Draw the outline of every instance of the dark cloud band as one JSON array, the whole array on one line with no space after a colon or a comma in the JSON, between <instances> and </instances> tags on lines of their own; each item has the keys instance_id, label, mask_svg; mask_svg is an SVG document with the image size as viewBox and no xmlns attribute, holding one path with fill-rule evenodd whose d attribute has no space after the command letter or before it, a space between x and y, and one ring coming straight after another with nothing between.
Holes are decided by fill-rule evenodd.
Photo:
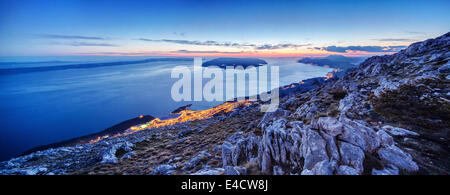
<instances>
[{"instance_id":1,"label":"dark cloud band","mask_svg":"<svg viewBox=\"0 0 450 195\"><path fill-rule=\"evenodd\" d=\"M406 48L406 46L348 46L344 47L336 46L329 46L327 47L316 47L315 49L327 51L332 52L342 53L346 53L348 50L355 51L374 52L396 52L402 49Z\"/></svg>"},{"instance_id":2,"label":"dark cloud band","mask_svg":"<svg viewBox=\"0 0 450 195\"><path fill-rule=\"evenodd\" d=\"M54 39L63 39L80 40L105 40L105 38L99 37L88 36L72 35L66 35L48 34L39 35L39 37L43 38Z\"/></svg>"},{"instance_id":3,"label":"dark cloud band","mask_svg":"<svg viewBox=\"0 0 450 195\"><path fill-rule=\"evenodd\" d=\"M220 46L225 47L246 48L252 48L256 50L273 50L277 49L294 48L308 46L311 44L266 44L262 45L252 44L239 43L225 42L219 42L210 40L206 41L200 41L182 40L160 39L157 40L153 39L140 38L138 40L150 42L163 42L179 44L191 45L208 46Z\"/></svg>"},{"instance_id":4,"label":"dark cloud band","mask_svg":"<svg viewBox=\"0 0 450 195\"><path fill-rule=\"evenodd\" d=\"M413 42L418 40L410 39L394 38L386 38L384 39L374 39L372 40L387 42Z\"/></svg>"}]
</instances>

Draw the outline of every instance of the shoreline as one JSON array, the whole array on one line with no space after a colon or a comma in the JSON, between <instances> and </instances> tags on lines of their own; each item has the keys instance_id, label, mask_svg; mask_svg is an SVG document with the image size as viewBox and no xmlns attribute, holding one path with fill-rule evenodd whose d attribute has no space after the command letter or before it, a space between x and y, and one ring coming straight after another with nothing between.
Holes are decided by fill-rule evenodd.
<instances>
[{"instance_id":1,"label":"shoreline","mask_svg":"<svg viewBox=\"0 0 450 195\"><path fill-rule=\"evenodd\" d=\"M31 154L35 152L51 149L63 147L69 147L89 143L101 137L108 137L124 133L127 130L131 127L149 122L157 118L150 115L145 115L141 117L143 118L138 117L132 118L121 122L103 130L98 132L61 141L43 145L40 145L27 150L16 156L10 158L1 162L5 162L14 158L25 156ZM321 77L316 77L293 83L279 87L279 97L281 98L293 93L301 91L308 91L313 89L321 85L327 81L334 79L327 76ZM220 104L211 107L204 110L208 110L222 105L227 102L235 102L236 100L227 100ZM187 106L182 106L173 110L176 111ZM249 99L249 97L245 97L245 99Z\"/></svg>"}]
</instances>

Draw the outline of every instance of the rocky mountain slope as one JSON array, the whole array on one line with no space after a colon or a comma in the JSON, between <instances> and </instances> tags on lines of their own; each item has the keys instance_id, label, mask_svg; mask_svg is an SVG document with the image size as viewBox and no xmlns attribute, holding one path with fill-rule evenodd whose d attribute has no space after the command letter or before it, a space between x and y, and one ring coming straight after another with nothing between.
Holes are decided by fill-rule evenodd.
<instances>
[{"instance_id":1,"label":"rocky mountain slope","mask_svg":"<svg viewBox=\"0 0 450 195\"><path fill-rule=\"evenodd\" d=\"M51 149L16 158L0 164L0 174L201 174L291 174L295 175L330 174L355 175L438 174L450 174L449 143L450 115L450 32L440 37L413 44L406 49L392 55L372 57L361 63L360 67L348 71L343 78L314 83L315 89L308 86L307 90L293 90L281 99L280 107L274 112L264 114L259 111L259 102L249 101L236 105L232 111L218 113L211 117L195 120L189 120L156 128L146 129L121 136L105 138L97 142L70 147Z\"/></svg>"}]
</instances>

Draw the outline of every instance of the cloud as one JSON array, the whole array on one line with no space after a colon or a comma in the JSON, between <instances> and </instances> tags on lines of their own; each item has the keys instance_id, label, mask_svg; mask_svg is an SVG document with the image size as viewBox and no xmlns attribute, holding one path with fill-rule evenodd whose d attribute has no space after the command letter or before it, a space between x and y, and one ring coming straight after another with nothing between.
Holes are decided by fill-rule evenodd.
<instances>
[{"instance_id":1,"label":"cloud","mask_svg":"<svg viewBox=\"0 0 450 195\"><path fill-rule=\"evenodd\" d=\"M261 45L253 44L242 43L224 42L219 42L210 40L206 41L199 41L183 40L161 39L156 40L154 39L139 38L138 40L150 42L164 42L171 43L188 45L209 46L233 47L238 48L252 48L256 50L272 50L288 48L296 48L301 47L308 46L311 44L290 44L292 43L284 44L265 44Z\"/></svg>"},{"instance_id":2,"label":"cloud","mask_svg":"<svg viewBox=\"0 0 450 195\"><path fill-rule=\"evenodd\" d=\"M99 37L89 36L71 35L66 35L48 34L43 34L38 36L42 38L53 39L62 39L79 40L105 40L105 38Z\"/></svg>"},{"instance_id":3,"label":"cloud","mask_svg":"<svg viewBox=\"0 0 450 195\"><path fill-rule=\"evenodd\" d=\"M419 35L423 35L428 34L426 32L412 31L406 31L406 33L410 34Z\"/></svg>"},{"instance_id":4,"label":"cloud","mask_svg":"<svg viewBox=\"0 0 450 195\"><path fill-rule=\"evenodd\" d=\"M344 47L336 46L329 46L327 47L316 47L315 49L323 50L331 52L343 53L347 53L348 50L355 51L374 52L396 52L402 49L406 48L406 46L348 46Z\"/></svg>"},{"instance_id":5,"label":"cloud","mask_svg":"<svg viewBox=\"0 0 450 195\"><path fill-rule=\"evenodd\" d=\"M110 47L118 47L118 45L107 43L97 43L81 42L71 42L73 43L69 43L68 45L75 46L95 46Z\"/></svg>"},{"instance_id":6,"label":"cloud","mask_svg":"<svg viewBox=\"0 0 450 195\"><path fill-rule=\"evenodd\" d=\"M199 51L183 50L179 50L172 52L175 53L188 53L186 54L195 53L212 54L240 54L244 52L229 52L223 51L225 52L219 51Z\"/></svg>"},{"instance_id":7,"label":"cloud","mask_svg":"<svg viewBox=\"0 0 450 195\"><path fill-rule=\"evenodd\" d=\"M119 47L119 45L108 43L89 42L78 41L66 42L65 42L56 42L54 41L49 43L49 44L54 45L63 45L67 46L82 47L86 46L89 47Z\"/></svg>"},{"instance_id":8,"label":"cloud","mask_svg":"<svg viewBox=\"0 0 450 195\"><path fill-rule=\"evenodd\" d=\"M102 41L106 40L105 38L101 37L90 36L72 35L68 35L48 34L40 34L42 35L37 35L41 38L53 40L49 43L55 45L60 45L77 46L75 47L84 46L89 46L110 47L118 47L119 45L109 43L101 42L92 42L95 41Z\"/></svg>"},{"instance_id":9,"label":"cloud","mask_svg":"<svg viewBox=\"0 0 450 195\"><path fill-rule=\"evenodd\" d=\"M206 41L198 41L182 40L162 39L157 40L151 39L142 38L138 39L138 40L150 42L163 42L180 44L191 45L213 46L217 46L236 47L251 47L256 45L250 44L243 44L237 43L223 42L223 43L215 41L210 41L212 40Z\"/></svg>"},{"instance_id":10,"label":"cloud","mask_svg":"<svg viewBox=\"0 0 450 195\"><path fill-rule=\"evenodd\" d=\"M160 52L82 52L77 54L84 55L108 55L125 56L159 56L163 54Z\"/></svg>"},{"instance_id":11,"label":"cloud","mask_svg":"<svg viewBox=\"0 0 450 195\"><path fill-rule=\"evenodd\" d=\"M174 32L172 33L176 36L185 37L186 35L186 33L182 32Z\"/></svg>"},{"instance_id":12,"label":"cloud","mask_svg":"<svg viewBox=\"0 0 450 195\"><path fill-rule=\"evenodd\" d=\"M418 41L414 39L410 39L396 38L387 38L383 39L372 39L378 41L393 42L409 42Z\"/></svg>"},{"instance_id":13,"label":"cloud","mask_svg":"<svg viewBox=\"0 0 450 195\"><path fill-rule=\"evenodd\" d=\"M256 46L255 49L260 50L273 50L277 49L294 48L308 46L312 45L310 44L279 44L272 45L268 44L266 44L264 45Z\"/></svg>"}]
</instances>

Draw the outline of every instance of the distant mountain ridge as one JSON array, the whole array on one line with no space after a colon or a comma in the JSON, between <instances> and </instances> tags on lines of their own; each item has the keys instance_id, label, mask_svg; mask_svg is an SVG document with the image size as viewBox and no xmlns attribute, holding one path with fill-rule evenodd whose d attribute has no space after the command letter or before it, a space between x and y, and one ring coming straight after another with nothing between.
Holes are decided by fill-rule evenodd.
<instances>
[{"instance_id":1,"label":"distant mountain ridge","mask_svg":"<svg viewBox=\"0 0 450 195\"><path fill-rule=\"evenodd\" d=\"M153 58L149 59L140 60L126 61L106 62L96 63L88 63L78 64L60 65L50 66L34 67L12 68L0 69L0 75L13 74L30 73L34 72L53 71L60 70L75 69L96 68L101 67L116 66L136 64L152 62L165 61L191 61L194 59L190 58Z\"/></svg>"}]
</instances>

